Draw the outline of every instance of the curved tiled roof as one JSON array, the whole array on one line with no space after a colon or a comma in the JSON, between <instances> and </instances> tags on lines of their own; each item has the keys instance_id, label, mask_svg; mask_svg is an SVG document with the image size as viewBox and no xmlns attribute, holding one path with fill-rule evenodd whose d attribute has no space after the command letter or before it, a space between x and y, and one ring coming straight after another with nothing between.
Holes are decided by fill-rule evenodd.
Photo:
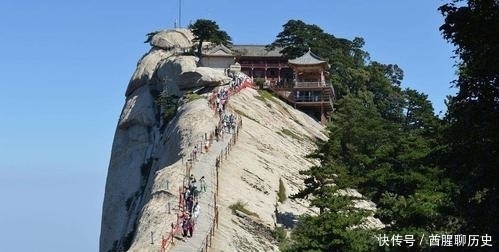
<instances>
[{"instance_id":1,"label":"curved tiled roof","mask_svg":"<svg viewBox=\"0 0 499 252\"><path fill-rule=\"evenodd\" d=\"M267 49L265 45L232 45L232 49L237 53L235 54L240 54L241 56L256 57L280 57L284 56L280 53L281 48L276 48L272 50L267 50Z\"/></svg>"},{"instance_id":2,"label":"curved tiled roof","mask_svg":"<svg viewBox=\"0 0 499 252\"><path fill-rule=\"evenodd\" d=\"M233 53L231 49L222 44L218 45L217 45L204 51L203 50L203 55L206 56L233 56Z\"/></svg>"},{"instance_id":3,"label":"curved tiled roof","mask_svg":"<svg viewBox=\"0 0 499 252\"><path fill-rule=\"evenodd\" d=\"M309 51L300 57L293 59L288 60L288 61L290 64L299 65L314 65L327 64L327 62L318 56L312 53L310 49L309 50Z\"/></svg>"}]
</instances>

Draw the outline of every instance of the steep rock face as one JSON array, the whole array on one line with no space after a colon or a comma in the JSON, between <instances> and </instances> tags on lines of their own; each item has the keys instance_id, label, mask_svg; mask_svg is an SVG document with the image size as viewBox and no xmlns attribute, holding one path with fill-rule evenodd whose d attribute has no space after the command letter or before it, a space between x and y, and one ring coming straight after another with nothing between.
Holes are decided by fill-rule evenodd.
<instances>
[{"instance_id":1,"label":"steep rock face","mask_svg":"<svg viewBox=\"0 0 499 252\"><path fill-rule=\"evenodd\" d=\"M229 83L231 79L228 77L221 74L219 70L217 70L207 67L199 67L194 71L188 72L184 72L181 77L182 88L193 88L197 86L217 86L225 83Z\"/></svg>"},{"instance_id":2,"label":"steep rock face","mask_svg":"<svg viewBox=\"0 0 499 252\"><path fill-rule=\"evenodd\" d=\"M254 90L245 90L232 98L229 106L243 115L243 125L237 145L233 149L227 161L223 164L220 181L220 211L219 228L214 240L214 251L278 251L277 241L272 237L272 231L276 222L280 225L291 226L296 216L305 213L314 214L313 210L309 208L307 202L287 199L283 204L278 202L279 179L283 181L288 196L296 192L303 187L303 176L299 174L299 170L305 170L316 163L304 157L316 148L315 141L328 139L323 133L324 127L310 117L276 98L266 98ZM257 214L259 217L245 218L233 214L229 206L238 202L245 203L248 210ZM277 209L280 220L276 219L275 209Z\"/></svg>"},{"instance_id":3,"label":"steep rock face","mask_svg":"<svg viewBox=\"0 0 499 252\"><path fill-rule=\"evenodd\" d=\"M108 251L113 249L126 248L130 251L150 251L157 248L162 235L169 232L169 223L174 221L175 204L178 200L177 188L184 175L182 159L195 137L209 131L216 122L206 100L202 99L187 103L179 108L177 115L162 133L159 129L158 122L154 121L154 116L151 97L143 86L129 97L121 116L115 139L106 189L101 237L101 251ZM303 157L314 149L316 139L326 139L321 125L308 116L294 109L276 98L265 100L255 90L245 89L232 97L229 103L229 108L242 116L244 126L238 143L234 148L222 169L220 180L220 227L215 238L215 251L265 251L278 250L275 242L269 235L275 221L274 206L280 177L284 180L288 194L296 192L302 185L299 171L307 168L314 163ZM247 207L259 215L254 221L242 219L232 214L228 207L238 201L248 203ZM284 204L280 204L279 211L289 214L298 214L310 211L305 203L289 200ZM149 174L143 174L144 163L151 166ZM128 110L136 108L145 113L137 113ZM156 243L151 245L151 232ZM168 214L168 202L172 207ZM109 247L102 247L105 243Z\"/></svg>"},{"instance_id":4,"label":"steep rock face","mask_svg":"<svg viewBox=\"0 0 499 252\"><path fill-rule=\"evenodd\" d=\"M181 34L165 31L154 34L151 42L152 50L140 59L126 92L126 100L116 130L108 173L103 209L100 242L100 251L158 251L162 235L167 234L171 223L176 220L178 190L184 175L184 158L199 137L212 130L217 121L205 98L181 104L173 118L166 122L161 108L156 101L160 93L181 98L185 90L226 84L228 79L206 68L197 66L197 57L183 55L185 43L184 38L191 36L184 30ZM220 224L215 236L213 247L214 251L278 251L277 243L271 232L276 222L288 226L293 224L295 215L314 212L304 201L289 200L276 204L280 178L284 183L287 195L295 193L304 185L299 171L314 165L314 161L304 157L315 149L315 140L326 140L323 126L308 116L276 98L271 98L251 89L244 89L229 100L229 108L241 116L243 125L238 142L221 168L219 190ZM239 201L245 203L248 210L256 213L258 218L232 214L229 206ZM175 37L182 41L175 42Z\"/></svg>"},{"instance_id":5,"label":"steep rock face","mask_svg":"<svg viewBox=\"0 0 499 252\"><path fill-rule=\"evenodd\" d=\"M192 138L208 131L202 127L194 126L192 120L211 127L215 122L206 101L201 100L182 105L177 110L175 117L166 122L164 112L156 101L161 94L170 97L181 97L186 88L179 78L183 73L196 72L198 59L196 57L183 55L185 48L191 47L192 34L187 30L178 29L159 32L155 34L151 43L152 49L140 59L126 91L126 100L116 129L108 172L103 206L100 241L100 251L143 251L141 243L150 243L150 230L160 235L162 229L166 228L165 221L172 221L164 218L167 204L175 205L180 178L183 174L182 161L183 151L193 142ZM202 87L205 82L198 82L188 87L195 88ZM220 84L224 84L227 80L219 76Z\"/></svg>"},{"instance_id":6,"label":"steep rock face","mask_svg":"<svg viewBox=\"0 0 499 252\"><path fill-rule=\"evenodd\" d=\"M145 55L140 60L134 73L132 76L125 94L128 98L134 91L143 86L147 86L151 83L153 76L156 71L158 64L163 60L167 59L173 53L161 49L153 48L150 52Z\"/></svg>"}]
</instances>

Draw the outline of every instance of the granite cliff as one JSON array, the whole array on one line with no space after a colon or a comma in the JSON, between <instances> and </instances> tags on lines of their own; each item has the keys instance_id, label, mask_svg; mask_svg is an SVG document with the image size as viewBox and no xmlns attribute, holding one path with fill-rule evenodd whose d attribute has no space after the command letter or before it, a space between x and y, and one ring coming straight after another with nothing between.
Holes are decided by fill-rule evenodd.
<instances>
[{"instance_id":1,"label":"granite cliff","mask_svg":"<svg viewBox=\"0 0 499 252\"><path fill-rule=\"evenodd\" d=\"M103 208L100 241L100 251L158 251L163 237L171 229L170 224L176 220L176 205L179 200L179 190L185 175L185 163L192 148L205 133L211 131L218 121L208 101L212 90L227 85L231 79L213 69L198 66L198 59L185 53L192 45L192 34L187 30L178 29L162 31L150 34L151 50L140 59L126 91L126 100L116 129L108 171ZM297 192L304 185L299 171L309 168L315 161L304 158L315 148L314 141L327 139L323 126L310 117L269 94L246 87L230 97L228 108L240 117L244 126L240 130L238 143L232 148L231 153L221 167L218 198L219 211L219 224L211 248L215 251L278 251L278 246L272 232L277 221L281 225L292 225L296 215L306 212L314 213L304 202L289 199L278 204L279 179L283 182L287 195ZM234 214L229 207L239 202L256 216L248 216L240 213ZM370 207L368 203L364 203L364 207Z\"/></svg>"},{"instance_id":2,"label":"granite cliff","mask_svg":"<svg viewBox=\"0 0 499 252\"><path fill-rule=\"evenodd\" d=\"M214 124L214 119L208 106L196 106L196 102L185 103L184 94L193 89L227 84L230 79L218 71L203 69L197 79L191 76L198 70L196 57L183 54L191 47L192 34L187 30L177 29L156 32L150 41L152 49L140 59L128 85L125 103L116 128L108 171L103 207L100 240L100 251L121 251L140 243L150 229L159 233L159 226L164 224L165 205L177 196L178 184L183 173L176 168L181 166L182 159L188 146L195 142L192 138L206 131L206 127ZM163 98L173 102L162 104L157 101ZM188 80L181 76L192 73ZM171 110L165 109L166 105Z\"/></svg>"}]
</instances>

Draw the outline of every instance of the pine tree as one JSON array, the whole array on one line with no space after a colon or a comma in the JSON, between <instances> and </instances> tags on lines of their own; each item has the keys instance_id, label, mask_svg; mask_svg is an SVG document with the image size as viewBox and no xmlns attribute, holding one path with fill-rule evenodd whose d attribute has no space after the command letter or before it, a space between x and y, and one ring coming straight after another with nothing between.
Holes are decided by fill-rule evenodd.
<instances>
[{"instance_id":1,"label":"pine tree","mask_svg":"<svg viewBox=\"0 0 499 252\"><path fill-rule=\"evenodd\" d=\"M216 44L230 45L232 40L230 36L224 31L220 29L218 25L215 21L203 19L199 19L194 23L189 25L189 29L191 30L195 37L193 41L198 42L196 51L198 56L201 56L202 50L202 44L207 41L212 42Z\"/></svg>"},{"instance_id":2,"label":"pine tree","mask_svg":"<svg viewBox=\"0 0 499 252\"><path fill-rule=\"evenodd\" d=\"M319 210L317 214L302 216L298 225L292 232L290 245L283 251L376 251L381 250L424 251L429 244L410 246L403 244L399 247L379 247L375 238L377 234L425 236L432 234L453 233L456 228L453 206L448 199L455 190L455 186L446 176L443 169L437 164L438 159L434 154L443 148L439 143L442 122L433 114L433 108L425 95L413 90L399 88L404 73L397 65L375 62L365 63L368 54L362 51L363 40L346 41L325 33L320 28L295 21L289 21L273 45L284 46L283 52L291 53L300 50L305 42L321 48L339 42L341 46L329 48L325 55L332 67L330 75L336 88L338 97L331 123L328 127L329 140L320 144L317 150L308 157L318 159L320 163L301 173L306 176L305 187L293 198L308 198L311 205ZM376 216L387 226L381 230L360 228L365 218L373 213L353 206L358 199L342 192L353 187L377 205ZM312 35L319 39L311 40ZM339 53L346 51L351 54ZM345 57L332 57L338 55Z\"/></svg>"},{"instance_id":3,"label":"pine tree","mask_svg":"<svg viewBox=\"0 0 499 252\"><path fill-rule=\"evenodd\" d=\"M457 94L449 99L446 120L448 124L442 143L445 147L442 163L446 168L449 175L459 187L459 191L453 199L455 205L463 220L460 233L492 236L492 247L482 247L479 251L496 251L499 244L497 240L499 233L499 194L498 189L499 171L499 60L499 2L495 0L470 0L466 1L456 1L443 5L439 9L445 17L445 22L440 28L443 34L444 38L456 46L455 54L458 61L458 76L453 85L459 89ZM468 248L472 250L477 248Z\"/></svg>"}]
</instances>

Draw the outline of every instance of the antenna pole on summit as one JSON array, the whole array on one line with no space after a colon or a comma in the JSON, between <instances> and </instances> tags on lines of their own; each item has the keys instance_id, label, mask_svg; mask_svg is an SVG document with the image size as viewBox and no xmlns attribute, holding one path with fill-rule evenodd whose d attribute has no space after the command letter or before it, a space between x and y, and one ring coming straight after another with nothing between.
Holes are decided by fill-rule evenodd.
<instances>
[{"instance_id":1,"label":"antenna pole on summit","mask_svg":"<svg viewBox=\"0 0 499 252\"><path fill-rule=\"evenodd\" d=\"M181 0L179 0L179 7L178 20L179 28L181 28Z\"/></svg>"}]
</instances>

